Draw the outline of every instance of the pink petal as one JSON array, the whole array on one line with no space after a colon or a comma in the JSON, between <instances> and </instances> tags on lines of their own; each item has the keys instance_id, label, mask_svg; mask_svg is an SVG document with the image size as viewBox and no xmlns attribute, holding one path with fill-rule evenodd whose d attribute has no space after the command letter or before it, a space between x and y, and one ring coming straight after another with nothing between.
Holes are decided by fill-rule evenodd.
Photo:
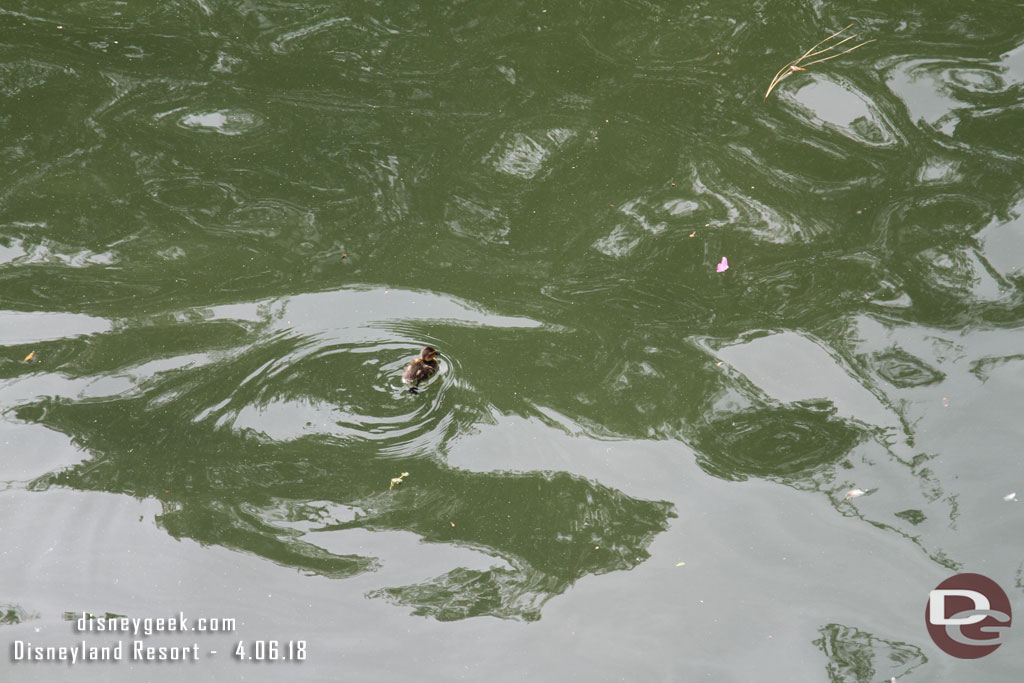
<instances>
[{"instance_id":1,"label":"pink petal","mask_svg":"<svg viewBox=\"0 0 1024 683\"><path fill-rule=\"evenodd\" d=\"M722 257L721 262L717 266L716 272L720 273L725 271L729 269L728 261L726 257Z\"/></svg>"}]
</instances>

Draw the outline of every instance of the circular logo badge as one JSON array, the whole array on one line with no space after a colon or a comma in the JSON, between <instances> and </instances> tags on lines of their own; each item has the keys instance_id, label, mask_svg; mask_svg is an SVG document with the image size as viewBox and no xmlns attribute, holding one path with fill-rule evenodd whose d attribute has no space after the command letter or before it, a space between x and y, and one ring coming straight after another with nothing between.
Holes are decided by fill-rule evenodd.
<instances>
[{"instance_id":1,"label":"circular logo badge","mask_svg":"<svg viewBox=\"0 0 1024 683\"><path fill-rule=\"evenodd\" d=\"M1004 642L1011 624L1011 607L1007 595L996 582L980 574L966 573L956 575L944 581L930 592L925 614L926 626L931 637L938 647L948 654L962 659L976 659L992 653Z\"/></svg>"}]
</instances>

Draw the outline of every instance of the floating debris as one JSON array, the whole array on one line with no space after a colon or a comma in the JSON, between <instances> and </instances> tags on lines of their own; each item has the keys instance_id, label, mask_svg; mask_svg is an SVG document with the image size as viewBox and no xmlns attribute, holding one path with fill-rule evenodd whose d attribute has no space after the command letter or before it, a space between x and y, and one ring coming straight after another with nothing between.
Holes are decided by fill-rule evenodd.
<instances>
[{"instance_id":1,"label":"floating debris","mask_svg":"<svg viewBox=\"0 0 1024 683\"><path fill-rule=\"evenodd\" d=\"M395 487L402 484L404 479L409 476L409 472L402 472L401 476L391 479L390 483L389 490L391 490Z\"/></svg>"},{"instance_id":2,"label":"floating debris","mask_svg":"<svg viewBox=\"0 0 1024 683\"><path fill-rule=\"evenodd\" d=\"M723 256L720 262L717 266L716 272L720 273L725 271L729 269L729 264L727 258Z\"/></svg>"},{"instance_id":3,"label":"floating debris","mask_svg":"<svg viewBox=\"0 0 1024 683\"><path fill-rule=\"evenodd\" d=\"M675 565L676 567L680 567L685 566L686 563L684 562L680 562Z\"/></svg>"},{"instance_id":4,"label":"floating debris","mask_svg":"<svg viewBox=\"0 0 1024 683\"><path fill-rule=\"evenodd\" d=\"M796 71L805 71L806 67L836 58L874 41L874 39L868 40L838 53L799 65L806 59L827 53L848 41L857 38L859 34L854 34L818 51L818 48L851 28L854 24L850 24L818 43L798 58L788 63L780 69L772 80L764 96L765 100L780 82Z\"/></svg>"},{"instance_id":5,"label":"floating debris","mask_svg":"<svg viewBox=\"0 0 1024 683\"><path fill-rule=\"evenodd\" d=\"M28 362L32 360L35 356L36 355L34 350L28 354L23 360L23 362Z\"/></svg>"},{"instance_id":6,"label":"floating debris","mask_svg":"<svg viewBox=\"0 0 1024 683\"><path fill-rule=\"evenodd\" d=\"M1003 500L1007 502L1017 502L1018 500L1015 492L1013 492L1003 497Z\"/></svg>"},{"instance_id":7,"label":"floating debris","mask_svg":"<svg viewBox=\"0 0 1024 683\"><path fill-rule=\"evenodd\" d=\"M867 492L858 488L854 488L845 493L844 499L846 501L865 495Z\"/></svg>"}]
</instances>

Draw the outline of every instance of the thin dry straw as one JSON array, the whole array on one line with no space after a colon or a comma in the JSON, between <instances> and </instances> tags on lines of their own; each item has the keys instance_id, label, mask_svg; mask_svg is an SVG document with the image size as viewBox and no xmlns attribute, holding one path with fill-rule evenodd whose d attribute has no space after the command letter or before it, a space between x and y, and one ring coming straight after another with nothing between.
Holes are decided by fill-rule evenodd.
<instances>
[{"instance_id":1,"label":"thin dry straw","mask_svg":"<svg viewBox=\"0 0 1024 683\"><path fill-rule=\"evenodd\" d=\"M795 71L806 70L806 67L836 58L874 41L875 39L868 40L838 53L812 61L800 66L801 62L810 57L814 57L831 51L850 40L856 38L860 34L854 34L818 51L820 46L835 38L853 26L851 24L829 36L812 47L801 56L785 65L777 72L764 96L765 100L779 83Z\"/></svg>"}]
</instances>

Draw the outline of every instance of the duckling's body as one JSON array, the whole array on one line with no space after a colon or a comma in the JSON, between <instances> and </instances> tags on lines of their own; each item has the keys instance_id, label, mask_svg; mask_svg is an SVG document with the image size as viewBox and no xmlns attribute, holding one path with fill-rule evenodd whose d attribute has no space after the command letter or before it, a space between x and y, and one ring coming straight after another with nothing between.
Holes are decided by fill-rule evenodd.
<instances>
[{"instance_id":1,"label":"duckling's body","mask_svg":"<svg viewBox=\"0 0 1024 683\"><path fill-rule=\"evenodd\" d=\"M433 348L428 346L422 349L420 356L411 361L402 378L404 383L413 384L410 390L413 393L417 393L417 388L420 382L428 380L437 370L439 366L439 362L436 357L438 352Z\"/></svg>"}]
</instances>

